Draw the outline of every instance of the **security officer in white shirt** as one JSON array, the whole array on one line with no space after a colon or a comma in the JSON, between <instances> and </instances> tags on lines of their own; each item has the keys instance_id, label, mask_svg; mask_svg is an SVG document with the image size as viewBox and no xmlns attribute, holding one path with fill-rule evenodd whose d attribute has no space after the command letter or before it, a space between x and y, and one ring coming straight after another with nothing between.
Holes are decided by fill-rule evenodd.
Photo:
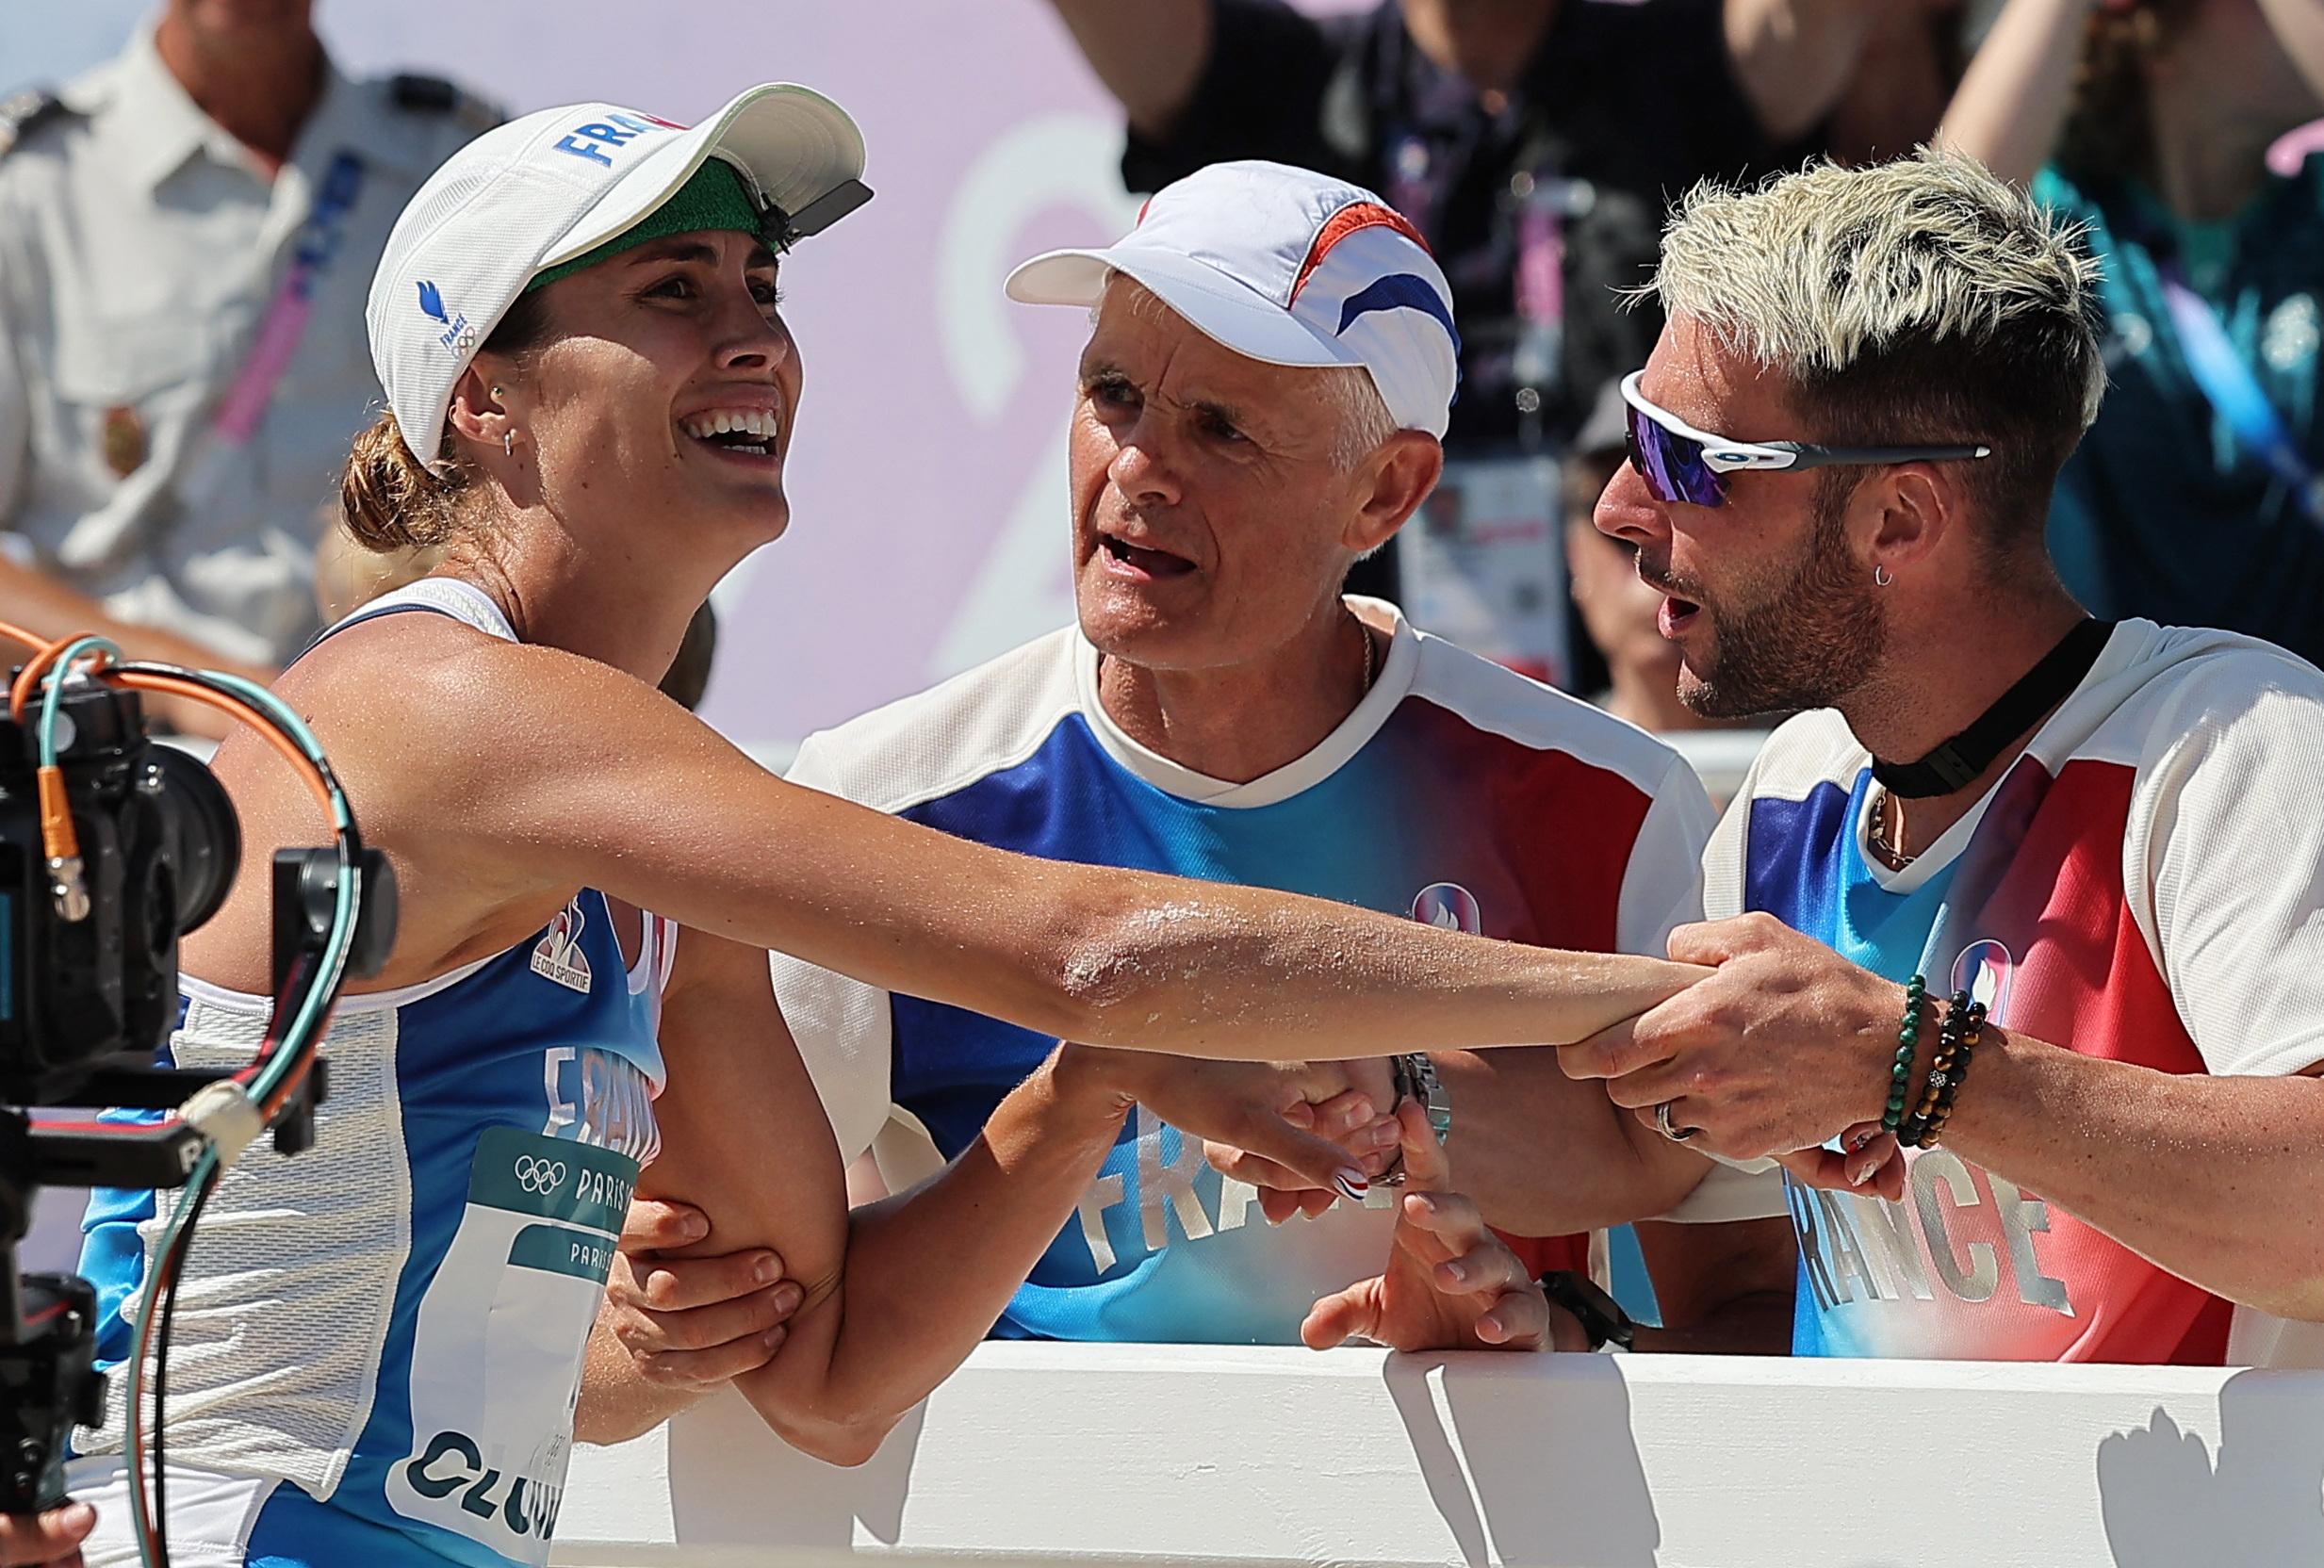
<instances>
[{"instance_id":1,"label":"security officer in white shirt","mask_svg":"<svg viewBox=\"0 0 2324 1568\"><path fill-rule=\"evenodd\" d=\"M47 636L89 629L111 636L133 655L238 669L267 679L315 629L314 547L340 466L377 393L364 339L364 292L390 225L415 190L450 153L499 118L482 103L432 77L352 81L333 67L311 25L311 0L226 6L212 0L170 0L122 55L55 94L23 94L0 106L0 601L8 618ZM208 727L189 714L167 713L190 729Z\"/></svg>"}]
</instances>

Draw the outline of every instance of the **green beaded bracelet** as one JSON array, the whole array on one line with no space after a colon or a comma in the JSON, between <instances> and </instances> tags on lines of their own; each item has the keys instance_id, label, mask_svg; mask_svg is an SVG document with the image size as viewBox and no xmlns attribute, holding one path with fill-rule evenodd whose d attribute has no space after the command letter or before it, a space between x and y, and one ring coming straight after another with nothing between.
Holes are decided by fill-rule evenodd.
<instances>
[{"instance_id":1,"label":"green beaded bracelet","mask_svg":"<svg viewBox=\"0 0 2324 1568\"><path fill-rule=\"evenodd\" d=\"M1899 1033L1899 1044L1893 1059L1890 1090L1882 1121L1883 1129L1892 1134L1898 1131L1904 1117L1913 1060L1917 1051L1922 1007L1925 992L1925 977L1915 973L1907 984L1907 1000Z\"/></svg>"}]
</instances>

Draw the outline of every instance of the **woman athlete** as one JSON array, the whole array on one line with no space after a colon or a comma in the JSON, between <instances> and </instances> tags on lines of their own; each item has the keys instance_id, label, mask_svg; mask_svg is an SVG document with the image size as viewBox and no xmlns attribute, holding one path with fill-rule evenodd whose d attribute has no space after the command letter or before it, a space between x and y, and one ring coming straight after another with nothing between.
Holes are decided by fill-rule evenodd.
<instances>
[{"instance_id":1,"label":"woman athlete","mask_svg":"<svg viewBox=\"0 0 2324 1568\"><path fill-rule=\"evenodd\" d=\"M483 136L417 194L387 243L368 314L389 414L356 442L344 484L345 524L372 548L441 547L440 574L373 602L302 658L278 689L310 722L401 890L401 923L386 971L341 1002L328 1042L332 1087L310 1154L244 1159L211 1199L180 1292L169 1384L169 1536L188 1560L281 1565L543 1562L565 1470L583 1348L626 1204L657 1152L652 1186L707 1210L721 1250L769 1248L803 1293L781 1354L737 1383L772 1427L810 1452L857 1459L972 1348L956 1303L928 1332L911 1280L931 1247L974 1250L971 1278L996 1315L1050 1236L994 1237L965 1222L992 1169L1033 1157L1001 1119L940 1181L958 1186L954 1220L911 1231L849 1217L831 1133L772 998L764 949L1093 1046L1258 1061L1575 1040L1675 994L1697 972L1647 959L1568 954L1481 939L1316 900L1006 855L782 782L653 689L713 583L788 523L783 480L802 385L799 354L777 307L780 252L860 201L861 138L839 107L799 87L762 87L692 131L604 103L541 111ZM251 847L230 903L186 945L181 1066L246 1060L267 1014L270 851L313 839L312 803L257 744L237 737L216 757ZM104 1289L103 1350L119 1360L145 1275L150 1193L96 1201L85 1266ZM105 1517L92 1560L120 1560L122 1462L101 1440L75 1478ZM1060 1048L1035 1095L1116 1053ZM1339 1168L1336 1149L1284 1128L1285 1158Z\"/></svg>"}]
</instances>

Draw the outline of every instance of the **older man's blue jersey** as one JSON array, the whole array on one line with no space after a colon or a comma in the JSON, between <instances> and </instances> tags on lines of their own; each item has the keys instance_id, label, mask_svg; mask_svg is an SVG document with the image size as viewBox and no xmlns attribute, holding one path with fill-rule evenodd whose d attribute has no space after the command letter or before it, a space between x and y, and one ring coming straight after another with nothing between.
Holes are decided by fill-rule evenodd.
<instances>
[{"instance_id":1,"label":"older man's blue jersey","mask_svg":"<svg viewBox=\"0 0 2324 1568\"><path fill-rule=\"evenodd\" d=\"M1693 771L1659 741L1587 706L1398 622L1379 679L1354 713L1310 753L1259 780L1236 785L1193 774L1145 749L1112 724L1096 698L1097 652L1072 629L1044 638L928 692L810 739L793 778L977 841L1036 855L1299 891L1541 945L1662 955L1669 927L1698 915L1699 860L1713 816ZM1198 1143L1140 1109L995 1331L1000 1335L1126 1341L1289 1343L1313 1299L1380 1270L1393 1215L1343 1202L1319 1219L1268 1228L1249 1187L1212 1172ZM1043 1060L1056 1042L992 1019L868 987L778 956L776 989L850 1159L871 1151L892 1191L921 1180L971 1143L999 1102ZM1586 1242L1567 1237L1536 1252L1543 1264L1579 1267Z\"/></svg>"}]
</instances>

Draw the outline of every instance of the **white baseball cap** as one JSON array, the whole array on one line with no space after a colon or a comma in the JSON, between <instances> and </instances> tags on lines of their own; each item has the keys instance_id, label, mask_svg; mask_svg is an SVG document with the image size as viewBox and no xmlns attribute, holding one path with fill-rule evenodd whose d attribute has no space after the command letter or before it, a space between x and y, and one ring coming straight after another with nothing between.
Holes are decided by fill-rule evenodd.
<instances>
[{"instance_id":1,"label":"white baseball cap","mask_svg":"<svg viewBox=\"0 0 2324 1568\"><path fill-rule=\"evenodd\" d=\"M1133 231L1109 248L1052 251L1020 265L1006 281L1008 297L1023 302L1094 306L1113 271L1134 278L1206 335L1244 356L1266 363L1312 367L1352 366L1367 369L1397 425L1443 437L1457 385L1459 342L1448 285L1414 225L1368 189L1291 166L1252 159L1211 165L1161 189L1146 204Z\"/></svg>"},{"instance_id":2,"label":"white baseball cap","mask_svg":"<svg viewBox=\"0 0 2324 1568\"><path fill-rule=\"evenodd\" d=\"M414 454L434 466L434 442L455 384L501 317L538 274L585 254L645 221L714 156L735 170L771 243L779 249L835 221L871 197L860 182L866 155L860 131L843 109L819 93L790 83L749 88L705 122L691 128L604 102L541 109L487 132L454 154L412 197L390 234L371 286L366 318L374 365L407 447L418 438L430 447Z\"/></svg>"}]
</instances>

